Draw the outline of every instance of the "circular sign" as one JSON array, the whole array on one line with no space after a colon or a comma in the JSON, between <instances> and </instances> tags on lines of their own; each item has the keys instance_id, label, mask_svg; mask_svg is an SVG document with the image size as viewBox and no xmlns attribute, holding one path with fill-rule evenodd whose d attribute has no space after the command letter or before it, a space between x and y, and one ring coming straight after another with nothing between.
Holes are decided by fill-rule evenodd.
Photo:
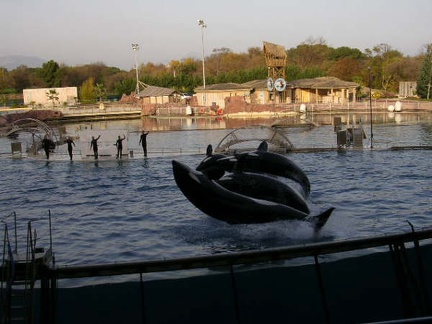
<instances>
[{"instance_id":1,"label":"circular sign","mask_svg":"<svg viewBox=\"0 0 432 324\"><path fill-rule=\"evenodd\" d=\"M283 78L279 78L275 81L274 85L276 90L280 92L284 91L286 88L286 82Z\"/></svg>"},{"instance_id":2,"label":"circular sign","mask_svg":"<svg viewBox=\"0 0 432 324\"><path fill-rule=\"evenodd\" d=\"M274 88L274 82L272 78L268 78L267 81L267 87L268 91L272 91Z\"/></svg>"}]
</instances>

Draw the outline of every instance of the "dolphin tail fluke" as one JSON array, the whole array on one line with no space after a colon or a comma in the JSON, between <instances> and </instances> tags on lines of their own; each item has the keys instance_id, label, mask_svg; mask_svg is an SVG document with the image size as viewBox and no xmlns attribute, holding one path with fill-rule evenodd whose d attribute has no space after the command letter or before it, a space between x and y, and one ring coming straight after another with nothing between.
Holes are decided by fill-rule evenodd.
<instances>
[{"instance_id":1,"label":"dolphin tail fluke","mask_svg":"<svg viewBox=\"0 0 432 324\"><path fill-rule=\"evenodd\" d=\"M312 223L316 231L319 231L326 223L335 208L333 207L331 207L320 214L318 215L306 218L305 220Z\"/></svg>"}]
</instances>

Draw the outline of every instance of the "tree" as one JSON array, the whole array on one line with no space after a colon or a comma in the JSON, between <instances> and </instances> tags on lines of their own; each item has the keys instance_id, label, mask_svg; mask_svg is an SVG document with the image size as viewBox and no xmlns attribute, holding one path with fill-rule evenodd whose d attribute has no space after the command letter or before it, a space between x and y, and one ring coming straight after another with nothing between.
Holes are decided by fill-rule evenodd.
<instances>
[{"instance_id":1,"label":"tree","mask_svg":"<svg viewBox=\"0 0 432 324\"><path fill-rule=\"evenodd\" d=\"M136 80L133 78L126 78L124 79L119 81L115 83L114 88L117 95L130 94L135 91L136 84Z\"/></svg>"},{"instance_id":2,"label":"tree","mask_svg":"<svg viewBox=\"0 0 432 324\"><path fill-rule=\"evenodd\" d=\"M302 69L311 68L322 68L331 50L323 39L309 39L304 42L296 47L287 51L290 62L297 65Z\"/></svg>"},{"instance_id":3,"label":"tree","mask_svg":"<svg viewBox=\"0 0 432 324\"><path fill-rule=\"evenodd\" d=\"M417 83L417 94L422 98L430 99L432 94L431 92L432 82L432 43L427 45L427 49L426 53Z\"/></svg>"},{"instance_id":4,"label":"tree","mask_svg":"<svg viewBox=\"0 0 432 324\"><path fill-rule=\"evenodd\" d=\"M83 82L82 86L80 87L79 94L81 102L86 103L91 103L96 101L94 80L91 76L90 78Z\"/></svg>"},{"instance_id":5,"label":"tree","mask_svg":"<svg viewBox=\"0 0 432 324\"><path fill-rule=\"evenodd\" d=\"M395 70L403 56L399 51L393 50L391 46L387 44L383 43L375 46L369 53L375 56L370 58L369 65L371 67L371 71L374 77L372 87L376 89L382 89L386 91L397 92L398 88L398 84L397 83L398 79Z\"/></svg>"},{"instance_id":6,"label":"tree","mask_svg":"<svg viewBox=\"0 0 432 324\"><path fill-rule=\"evenodd\" d=\"M216 48L212 50L212 54L207 60L207 66L208 68L213 70L215 72L213 72L216 76L219 74L220 70L220 64L222 59L226 54L231 53L231 49L224 47L220 48Z\"/></svg>"},{"instance_id":7,"label":"tree","mask_svg":"<svg viewBox=\"0 0 432 324\"><path fill-rule=\"evenodd\" d=\"M9 88L8 87L9 80L9 77L7 69L0 67L0 93L4 93L5 89Z\"/></svg>"},{"instance_id":8,"label":"tree","mask_svg":"<svg viewBox=\"0 0 432 324\"><path fill-rule=\"evenodd\" d=\"M11 88L14 88L15 92L16 93L20 93L25 89L30 87L31 83L30 79L31 73L30 69L26 66L22 65L15 69L10 72L9 75L11 79Z\"/></svg>"},{"instance_id":9,"label":"tree","mask_svg":"<svg viewBox=\"0 0 432 324\"><path fill-rule=\"evenodd\" d=\"M41 79L45 82L45 86L48 87L57 87L61 86L61 84L60 69L59 64L52 60L50 60L42 65L42 68L39 69L37 74L38 74Z\"/></svg>"},{"instance_id":10,"label":"tree","mask_svg":"<svg viewBox=\"0 0 432 324\"><path fill-rule=\"evenodd\" d=\"M176 78L178 71L181 65L181 62L177 60L171 60L167 67L167 68L171 74L172 72L173 77Z\"/></svg>"},{"instance_id":11,"label":"tree","mask_svg":"<svg viewBox=\"0 0 432 324\"><path fill-rule=\"evenodd\" d=\"M348 58L355 60L361 60L366 58L366 55L359 50L360 49L345 47L340 47L335 49L331 49L329 52L328 59L331 60L335 61L343 59Z\"/></svg>"},{"instance_id":12,"label":"tree","mask_svg":"<svg viewBox=\"0 0 432 324\"><path fill-rule=\"evenodd\" d=\"M4 108L5 107L6 107L8 99L6 94L0 94L0 102Z\"/></svg>"},{"instance_id":13,"label":"tree","mask_svg":"<svg viewBox=\"0 0 432 324\"><path fill-rule=\"evenodd\" d=\"M99 100L99 102L102 102L102 98L103 100L106 96L106 90L103 84L97 83L95 89L95 95Z\"/></svg>"},{"instance_id":14,"label":"tree","mask_svg":"<svg viewBox=\"0 0 432 324\"><path fill-rule=\"evenodd\" d=\"M58 103L59 99L59 93L55 90L57 89L48 89L50 90L46 92L46 95L49 101L52 101L52 104L53 108L54 108L56 100Z\"/></svg>"},{"instance_id":15,"label":"tree","mask_svg":"<svg viewBox=\"0 0 432 324\"><path fill-rule=\"evenodd\" d=\"M329 75L336 77L342 80L353 81L356 76L360 75L362 67L362 61L357 60L351 57L344 57L340 59L335 61L331 66L328 71Z\"/></svg>"}]
</instances>

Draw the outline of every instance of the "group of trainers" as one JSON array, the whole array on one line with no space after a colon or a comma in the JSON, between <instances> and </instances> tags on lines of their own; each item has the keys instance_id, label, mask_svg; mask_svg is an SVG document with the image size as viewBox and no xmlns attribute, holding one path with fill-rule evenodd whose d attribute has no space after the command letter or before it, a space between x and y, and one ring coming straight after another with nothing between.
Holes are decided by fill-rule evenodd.
<instances>
[{"instance_id":1,"label":"group of trainers","mask_svg":"<svg viewBox=\"0 0 432 324\"><path fill-rule=\"evenodd\" d=\"M53 141L46 134L42 142L42 147L45 152L46 158L49 159L49 154L53 147ZM121 159L122 157L123 144L122 142L126 139L125 135L123 135L123 139L120 135L115 143L117 150L116 159ZM99 156L98 151L98 141L102 135L99 135L96 139L93 135L90 144L90 149L93 149L94 158L98 159ZM143 147L144 156L147 157L147 136L150 131L143 131L140 137L139 144ZM73 147L75 144L73 140L68 136L64 143L68 144L68 153L71 161L73 156Z\"/></svg>"}]
</instances>

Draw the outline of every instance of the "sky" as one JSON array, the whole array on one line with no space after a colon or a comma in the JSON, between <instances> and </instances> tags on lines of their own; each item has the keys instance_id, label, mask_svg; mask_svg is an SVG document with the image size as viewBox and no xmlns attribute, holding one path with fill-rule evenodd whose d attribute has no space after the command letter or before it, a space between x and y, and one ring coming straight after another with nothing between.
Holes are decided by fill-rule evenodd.
<instances>
[{"instance_id":1,"label":"sky","mask_svg":"<svg viewBox=\"0 0 432 324\"><path fill-rule=\"evenodd\" d=\"M251 47L262 47L264 41L281 45L289 50L310 39L322 39L333 48L344 46L363 50L384 43L408 56L415 56L425 51L425 45L432 43L432 0L366 0L360 1L338 0L283 0L279 1L257 0L123 0L117 1L95 0L0 0L0 56L16 55L33 56L71 66L101 62L107 65L129 70L135 68L135 59L139 64L154 63L168 63L172 60L181 60L188 57L201 59L203 46L205 56L211 56L213 49L228 48L237 53L245 53ZM203 29L198 25L197 19L203 19L208 27ZM130 44L139 44L139 51L134 52Z\"/></svg>"}]
</instances>

